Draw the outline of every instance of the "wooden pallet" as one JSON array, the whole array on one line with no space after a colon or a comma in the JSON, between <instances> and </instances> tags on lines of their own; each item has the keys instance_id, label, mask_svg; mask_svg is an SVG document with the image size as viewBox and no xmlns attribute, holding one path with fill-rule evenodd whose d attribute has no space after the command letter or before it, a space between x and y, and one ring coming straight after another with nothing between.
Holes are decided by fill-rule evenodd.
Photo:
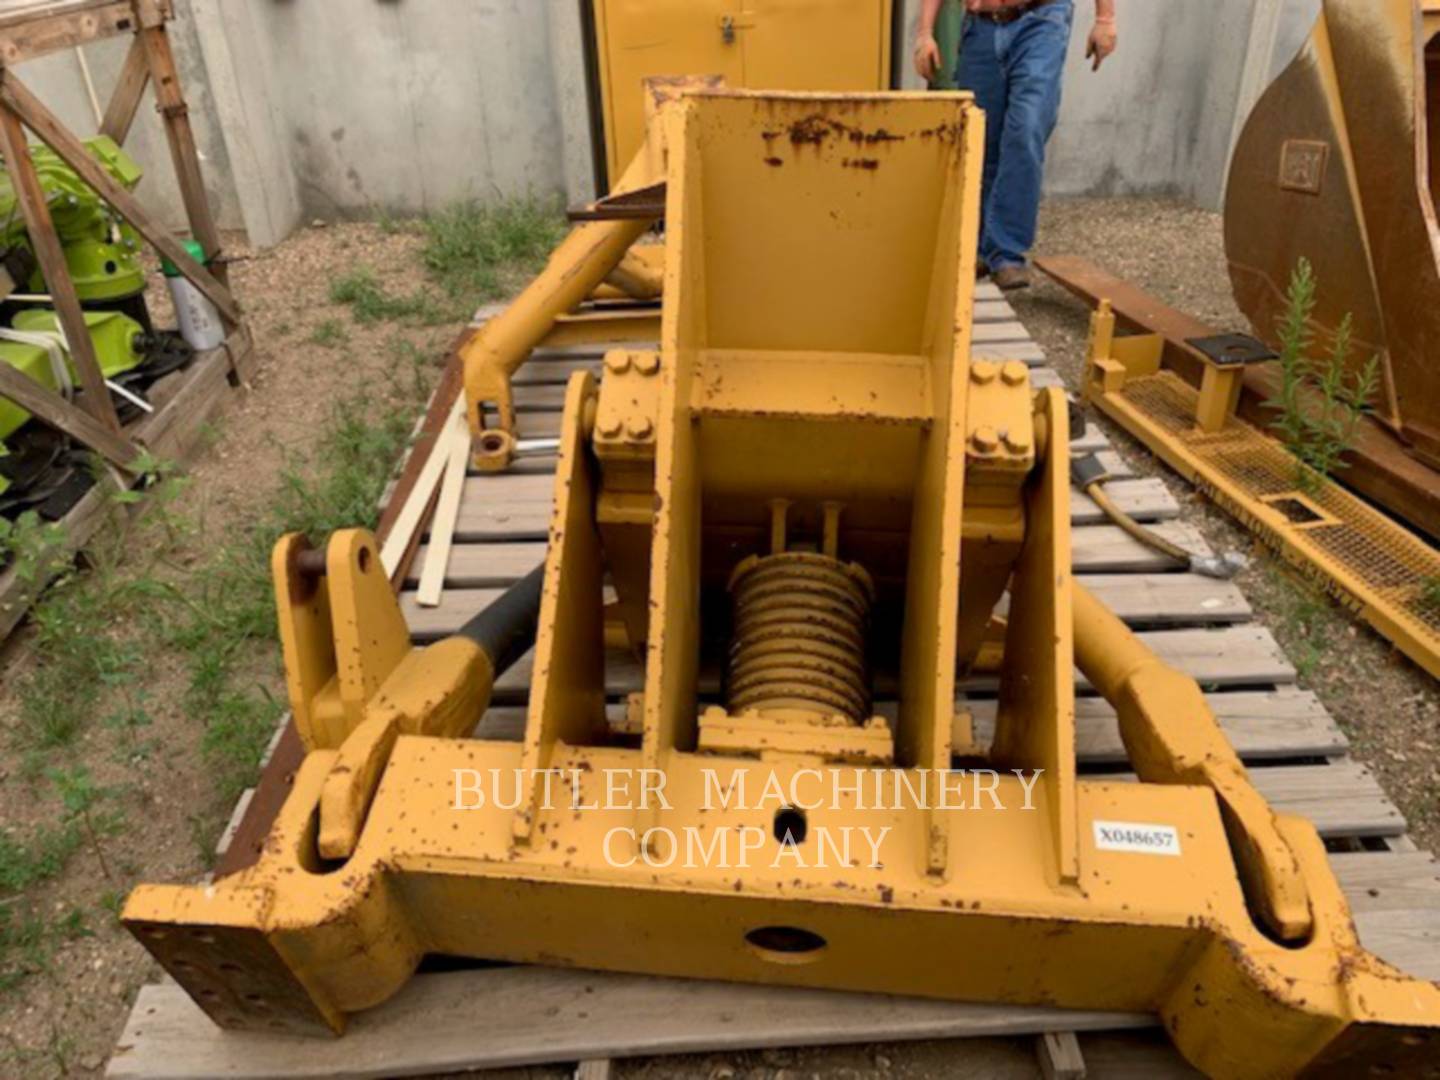
<instances>
[{"instance_id":1,"label":"wooden pallet","mask_svg":"<svg viewBox=\"0 0 1440 1080\"><path fill-rule=\"evenodd\" d=\"M1159 1035L1150 1016L944 1003L521 967L420 975L391 1003L357 1018L347 1037L333 1044L219 1032L173 983L143 989L109 1070L116 1077L163 1077L198 1074L249 1077L392 1076L688 1052L983 1036L1032 1038L1047 1073L1061 1073L1060 1056L1142 1076L1194 1076ZM1213 710L1273 806L1313 820L1333 850L1332 860L1367 948L1418 976L1440 980L1440 864L1408 843L1404 819L1366 768L1349 758L1346 736L1314 695L1297 687L1295 669L1235 586L1181 572L1107 523L1089 498L1074 493L1074 571L1163 657L1202 682ZM519 474L469 477L439 607L420 607L413 595L426 552L421 546L400 598L417 642L449 634L543 559L552 497L550 470L542 459ZM516 396L524 435L554 434L564 381L576 370L599 368L598 352L566 351L537 354L522 371ZM1160 480L1131 477L1116 456L1111 494L1130 512L1195 551L1209 550L1199 532L1176 519L1180 508ZM1113 710L1082 683L1077 708L1077 750L1082 771L1124 777L1127 764ZM1041 383L1059 380L992 286L982 290L975 355L1025 359ZM521 738L530 673L528 657L501 679L479 732L484 738ZM614 721L622 722L622 695L640 688L641 669L627 654L609 656L607 674ZM994 678L979 677L963 687L981 737L994 725ZM955 1046L956 1074L1002 1075L980 1042ZM1092 430L1076 446L1105 453L1106 437ZM702 693L718 691L718 671L702 672Z\"/></svg>"}]
</instances>

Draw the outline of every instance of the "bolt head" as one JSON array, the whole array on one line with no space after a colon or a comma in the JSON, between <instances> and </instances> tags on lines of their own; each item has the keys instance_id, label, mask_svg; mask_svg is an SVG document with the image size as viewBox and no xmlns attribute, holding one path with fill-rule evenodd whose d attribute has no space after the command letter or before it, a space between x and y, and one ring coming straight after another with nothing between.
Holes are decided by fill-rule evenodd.
<instances>
[{"instance_id":1,"label":"bolt head","mask_svg":"<svg viewBox=\"0 0 1440 1080\"><path fill-rule=\"evenodd\" d=\"M629 353L616 351L605 355L605 365L608 371L617 374L623 374L629 370L631 365L631 358Z\"/></svg>"},{"instance_id":2,"label":"bolt head","mask_svg":"<svg viewBox=\"0 0 1440 1080\"><path fill-rule=\"evenodd\" d=\"M1008 450L1015 454L1024 454L1029 452L1031 445L1029 437L1023 432L1007 432L1003 436L1004 444Z\"/></svg>"},{"instance_id":3,"label":"bolt head","mask_svg":"<svg viewBox=\"0 0 1440 1080\"><path fill-rule=\"evenodd\" d=\"M1016 387L1025 383L1028 377L1028 369L1023 362L1013 360L1006 363L1002 369L1001 376L1006 385Z\"/></svg>"},{"instance_id":4,"label":"bolt head","mask_svg":"<svg viewBox=\"0 0 1440 1080\"><path fill-rule=\"evenodd\" d=\"M644 352L635 354L634 365L636 371L645 376L653 376L658 372L660 365L660 359L657 353L650 352Z\"/></svg>"},{"instance_id":5,"label":"bolt head","mask_svg":"<svg viewBox=\"0 0 1440 1080\"><path fill-rule=\"evenodd\" d=\"M997 372L996 366L992 361L981 360L973 363L971 367L971 381L978 385L986 385L992 382L996 378Z\"/></svg>"},{"instance_id":6,"label":"bolt head","mask_svg":"<svg viewBox=\"0 0 1440 1080\"><path fill-rule=\"evenodd\" d=\"M993 453L999 447L999 438L994 428L989 426L982 426L973 433L971 442L974 449L985 454Z\"/></svg>"},{"instance_id":7,"label":"bolt head","mask_svg":"<svg viewBox=\"0 0 1440 1080\"><path fill-rule=\"evenodd\" d=\"M628 420L627 427L628 434L634 439L641 440L649 438L653 431L653 422L646 416L633 416Z\"/></svg>"},{"instance_id":8,"label":"bolt head","mask_svg":"<svg viewBox=\"0 0 1440 1080\"><path fill-rule=\"evenodd\" d=\"M597 422L597 430L602 437L609 438L618 438L624 429L620 418L612 415L599 418Z\"/></svg>"}]
</instances>

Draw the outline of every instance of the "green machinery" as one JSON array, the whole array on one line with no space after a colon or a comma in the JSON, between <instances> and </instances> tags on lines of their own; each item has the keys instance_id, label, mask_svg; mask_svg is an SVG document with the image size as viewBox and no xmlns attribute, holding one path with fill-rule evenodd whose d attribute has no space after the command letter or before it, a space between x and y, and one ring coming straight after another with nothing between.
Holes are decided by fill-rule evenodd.
<instances>
[{"instance_id":1,"label":"green machinery","mask_svg":"<svg viewBox=\"0 0 1440 1080\"><path fill-rule=\"evenodd\" d=\"M114 380L146 363L148 318L143 299L146 282L139 235L48 147L35 146L32 155L79 299L86 308L86 318L104 377ZM29 413L7 399L0 399L0 513L13 507L19 489L32 486L44 490L37 477L50 475L63 450L49 432L30 446L13 450L5 444L31 419ZM48 288L36 264L9 175L0 170L0 255L18 293L43 294ZM67 353L54 354L43 342L0 340L0 359L50 390L62 389L62 381L76 378ZM86 141L87 148L117 182L132 191L144 175L136 162L110 137L97 136ZM21 307L13 300L0 309L0 321L27 335L42 335L63 342L55 312L47 307Z\"/></svg>"},{"instance_id":2,"label":"green machinery","mask_svg":"<svg viewBox=\"0 0 1440 1080\"><path fill-rule=\"evenodd\" d=\"M145 287L145 273L140 258L140 236L104 202L49 147L32 147L32 155L78 296L83 304L109 303L141 296ZM87 149L127 191L135 188L144 174L136 162L111 138L99 135L86 141ZM8 174L0 174L0 245L8 250L29 249L30 243ZM38 294L46 288L38 269L23 286Z\"/></svg>"},{"instance_id":3,"label":"green machinery","mask_svg":"<svg viewBox=\"0 0 1440 1080\"><path fill-rule=\"evenodd\" d=\"M140 367L146 360L148 337L138 322L118 311L86 311L85 316L102 372L107 380L113 380ZM60 390L62 378L74 383L77 377L67 353L61 348L63 371L52 357L51 350L39 342L0 340L0 363L7 363L47 389ZM8 399L0 398L0 511L4 507L14 482L35 471L34 454L11 453L4 442L28 423L31 415ZM60 340L58 318L54 310L38 308L19 311L13 319L13 329L24 334Z\"/></svg>"}]
</instances>

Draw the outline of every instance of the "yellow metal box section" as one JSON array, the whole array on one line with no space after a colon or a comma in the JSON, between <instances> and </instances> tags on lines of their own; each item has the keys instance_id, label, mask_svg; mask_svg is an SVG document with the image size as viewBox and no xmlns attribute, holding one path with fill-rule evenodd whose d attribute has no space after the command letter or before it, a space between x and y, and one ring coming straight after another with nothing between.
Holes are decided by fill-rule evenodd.
<instances>
[{"instance_id":1,"label":"yellow metal box section","mask_svg":"<svg viewBox=\"0 0 1440 1080\"><path fill-rule=\"evenodd\" d=\"M891 41L893 0L593 0L608 177L613 184L645 140L645 121L642 88L645 79L656 76L720 75L730 87L775 90L860 91L888 89L891 78Z\"/></svg>"}]
</instances>

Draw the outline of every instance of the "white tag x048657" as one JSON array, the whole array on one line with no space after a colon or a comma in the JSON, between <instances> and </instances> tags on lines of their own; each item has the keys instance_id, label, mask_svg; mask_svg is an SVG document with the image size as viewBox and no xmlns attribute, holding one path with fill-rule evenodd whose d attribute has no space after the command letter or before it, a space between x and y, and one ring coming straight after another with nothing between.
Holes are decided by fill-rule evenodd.
<instances>
[{"instance_id":1,"label":"white tag x048657","mask_svg":"<svg viewBox=\"0 0 1440 1080\"><path fill-rule=\"evenodd\" d=\"M1181 853L1180 837L1176 828L1166 825L1117 822L1094 820L1093 825L1096 848L1103 850L1179 857Z\"/></svg>"}]
</instances>

